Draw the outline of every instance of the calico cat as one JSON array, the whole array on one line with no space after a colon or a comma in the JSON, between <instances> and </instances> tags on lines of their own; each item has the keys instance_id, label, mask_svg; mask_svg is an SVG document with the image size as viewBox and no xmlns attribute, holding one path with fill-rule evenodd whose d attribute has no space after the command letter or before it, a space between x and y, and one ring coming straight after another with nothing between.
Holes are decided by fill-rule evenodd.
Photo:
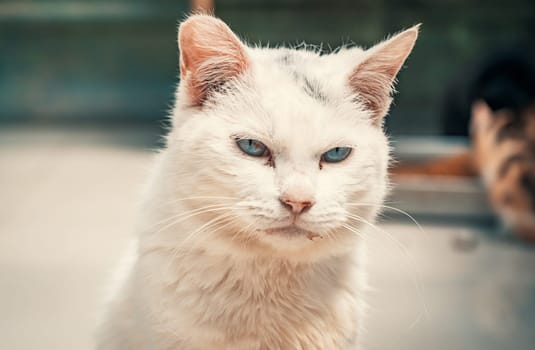
<instances>
[{"instance_id":1,"label":"calico cat","mask_svg":"<svg viewBox=\"0 0 535 350\"><path fill-rule=\"evenodd\" d=\"M535 104L516 112L505 109L493 111L484 100L474 101L472 112L471 131L472 137L472 155L475 167L481 176L487 189L490 202L506 226L514 233L520 237L535 242Z\"/></svg>"},{"instance_id":2,"label":"calico cat","mask_svg":"<svg viewBox=\"0 0 535 350\"><path fill-rule=\"evenodd\" d=\"M99 337L99 350L162 349L276 350L358 349L363 308L364 252L361 237L373 222L387 191L388 141L382 130L382 122L391 102L392 83L417 40L418 27L413 27L365 51L356 47L324 55L308 50L253 48L246 45L220 20L207 15L193 15L179 26L180 69L181 78L166 147L155 165L142 214L143 224L119 275Z\"/></svg>"},{"instance_id":3,"label":"calico cat","mask_svg":"<svg viewBox=\"0 0 535 350\"><path fill-rule=\"evenodd\" d=\"M505 232L511 232L524 239L535 241L535 76L527 59L517 52L508 50L495 53L476 65L476 71L471 78L463 73L468 86L459 88L458 84L454 84L447 94L445 109L445 130L447 134L457 135L470 132L471 147L469 151L420 164L402 164L393 169L393 173L397 175L480 176L485 186L490 203L507 229Z\"/></svg>"}]
</instances>

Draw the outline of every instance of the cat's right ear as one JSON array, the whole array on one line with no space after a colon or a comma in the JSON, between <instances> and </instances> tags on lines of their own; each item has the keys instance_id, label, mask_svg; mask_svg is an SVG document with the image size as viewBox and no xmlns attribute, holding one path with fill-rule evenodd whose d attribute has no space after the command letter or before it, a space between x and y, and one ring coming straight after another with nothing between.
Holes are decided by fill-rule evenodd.
<instances>
[{"instance_id":1,"label":"cat's right ear","mask_svg":"<svg viewBox=\"0 0 535 350\"><path fill-rule=\"evenodd\" d=\"M349 84L358 101L370 112L373 120L376 125L380 125L390 106L392 100L391 95L393 91L393 87L396 76L413 48L417 38L420 24L415 26L396 35L387 40L380 43L367 50L363 53L364 59L351 74L349 80Z\"/></svg>"},{"instance_id":2,"label":"cat's right ear","mask_svg":"<svg viewBox=\"0 0 535 350\"><path fill-rule=\"evenodd\" d=\"M484 100L477 100L472 104L471 109L470 132L471 135L476 135L483 132L488 132L491 126L494 115L492 110Z\"/></svg>"},{"instance_id":3,"label":"cat's right ear","mask_svg":"<svg viewBox=\"0 0 535 350\"><path fill-rule=\"evenodd\" d=\"M207 15L193 15L179 25L178 41L180 54L180 64L181 80L191 104L195 106L202 106L210 94L230 80L235 78L241 74L248 68L249 64L245 46L224 22L214 17Z\"/></svg>"}]
</instances>

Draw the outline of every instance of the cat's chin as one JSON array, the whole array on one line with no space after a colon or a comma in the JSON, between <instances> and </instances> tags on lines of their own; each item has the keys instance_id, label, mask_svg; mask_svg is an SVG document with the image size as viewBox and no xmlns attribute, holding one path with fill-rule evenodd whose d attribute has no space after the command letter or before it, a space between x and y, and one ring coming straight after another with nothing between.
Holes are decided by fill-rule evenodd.
<instances>
[{"instance_id":1,"label":"cat's chin","mask_svg":"<svg viewBox=\"0 0 535 350\"><path fill-rule=\"evenodd\" d=\"M270 257L278 257L292 261L302 263L304 262L309 263L315 261L321 260L327 257L345 254L349 251L353 250L357 241L354 236L343 231L331 230L328 232L294 224L258 229L255 235L259 244L259 250L253 250L248 247L247 253L254 252L255 256L263 254ZM333 235L336 235L336 239L332 239Z\"/></svg>"},{"instance_id":2,"label":"cat's chin","mask_svg":"<svg viewBox=\"0 0 535 350\"><path fill-rule=\"evenodd\" d=\"M301 238L305 238L311 240L322 239L323 237L321 234L302 228L294 224L289 225L280 227L270 228L263 230L266 234L271 235L277 236L286 237L290 239Z\"/></svg>"}]
</instances>

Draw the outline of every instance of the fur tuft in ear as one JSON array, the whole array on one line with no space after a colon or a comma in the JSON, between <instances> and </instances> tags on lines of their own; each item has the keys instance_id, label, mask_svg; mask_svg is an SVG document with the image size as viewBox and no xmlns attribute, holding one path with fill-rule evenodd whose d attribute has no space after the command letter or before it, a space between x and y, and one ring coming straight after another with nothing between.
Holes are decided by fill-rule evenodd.
<instances>
[{"instance_id":1,"label":"fur tuft in ear","mask_svg":"<svg viewBox=\"0 0 535 350\"><path fill-rule=\"evenodd\" d=\"M218 19L209 15L193 15L180 25L178 39L180 54L180 63L181 79L192 105L201 107L211 93L230 80L235 78L246 70L249 64L246 54L246 48L225 23Z\"/></svg>"},{"instance_id":2,"label":"fur tuft in ear","mask_svg":"<svg viewBox=\"0 0 535 350\"><path fill-rule=\"evenodd\" d=\"M381 124L383 118L387 113L392 100L391 96L393 89L393 85L397 74L413 48L418 35L420 25L417 25L396 35L389 39L374 46L366 51L364 60L354 69L349 78L350 88L367 110L371 111L372 117L377 125Z\"/></svg>"}]
</instances>

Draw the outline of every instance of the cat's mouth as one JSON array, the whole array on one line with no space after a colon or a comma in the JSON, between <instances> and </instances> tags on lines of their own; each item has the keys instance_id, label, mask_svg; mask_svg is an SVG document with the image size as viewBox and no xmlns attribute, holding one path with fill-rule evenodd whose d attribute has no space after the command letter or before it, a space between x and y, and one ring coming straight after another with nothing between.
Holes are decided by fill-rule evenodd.
<instances>
[{"instance_id":1,"label":"cat's mouth","mask_svg":"<svg viewBox=\"0 0 535 350\"><path fill-rule=\"evenodd\" d=\"M324 237L321 234L313 232L309 230L304 229L300 227L295 224L291 224L285 226L266 229L265 232L271 235L279 235L291 237L302 236L307 238L311 240L320 239Z\"/></svg>"}]
</instances>

